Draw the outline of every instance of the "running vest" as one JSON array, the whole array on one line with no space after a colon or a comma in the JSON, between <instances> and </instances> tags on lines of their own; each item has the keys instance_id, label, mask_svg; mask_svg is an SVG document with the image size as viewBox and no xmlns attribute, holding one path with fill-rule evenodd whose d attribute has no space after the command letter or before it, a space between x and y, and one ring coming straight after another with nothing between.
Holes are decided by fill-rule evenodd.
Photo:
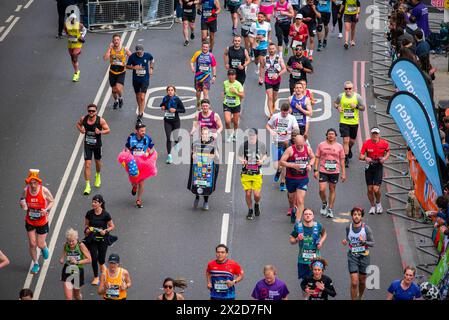
<instances>
[{"instance_id":1,"label":"running vest","mask_svg":"<svg viewBox=\"0 0 449 320\"><path fill-rule=\"evenodd\" d=\"M216 8L214 1L215 0L203 0L202 3L202 17L203 21L208 22L212 22L216 20L217 19Z\"/></svg>"},{"instance_id":2,"label":"running vest","mask_svg":"<svg viewBox=\"0 0 449 320\"><path fill-rule=\"evenodd\" d=\"M257 163L257 161L261 159L258 146L258 140L256 140L255 149L254 149L252 145L250 152L248 149L249 149L249 143L248 141L244 141L243 154L244 159L248 161L247 165L243 166L242 167L242 174L252 175L256 175L261 174L260 167Z\"/></svg>"},{"instance_id":3,"label":"running vest","mask_svg":"<svg viewBox=\"0 0 449 320\"><path fill-rule=\"evenodd\" d=\"M110 73L117 75L125 72L127 70L125 69L126 57L125 49L123 46L119 51L115 51L114 47L111 49L110 56Z\"/></svg>"},{"instance_id":4,"label":"running vest","mask_svg":"<svg viewBox=\"0 0 449 320\"><path fill-rule=\"evenodd\" d=\"M276 83L281 82L281 78L279 76L276 80L272 80L272 78L275 74L279 74L282 68L280 62L279 63L280 58L279 55L276 55L272 64L271 65L270 56L266 56L265 59L266 62L265 67L266 71L265 72L265 81L273 82Z\"/></svg>"},{"instance_id":5,"label":"running vest","mask_svg":"<svg viewBox=\"0 0 449 320\"><path fill-rule=\"evenodd\" d=\"M286 177L290 179L296 179L296 180L309 178L308 177L307 165L309 164L310 158L308 154L308 146L304 145L302 152L298 150L294 144L292 147L293 151L293 155L288 158L286 162L291 163L300 164L300 170L295 169L287 167L286 170Z\"/></svg>"},{"instance_id":6,"label":"running vest","mask_svg":"<svg viewBox=\"0 0 449 320\"><path fill-rule=\"evenodd\" d=\"M203 127L208 127L212 132L216 132L216 131L218 128L218 126L215 120L215 113L213 110L210 115L207 117L203 116L203 113L201 112L199 113L198 118L199 127L200 129Z\"/></svg>"},{"instance_id":7,"label":"running vest","mask_svg":"<svg viewBox=\"0 0 449 320\"><path fill-rule=\"evenodd\" d=\"M106 269L105 276L105 281L108 285L109 283L109 288L108 288L103 296L104 299L109 300L121 300L126 298L127 294L126 290L121 290L120 287L124 281L123 276L123 268L118 268L118 272L116 277L114 278L110 277L109 271L110 270Z\"/></svg>"},{"instance_id":8,"label":"running vest","mask_svg":"<svg viewBox=\"0 0 449 320\"><path fill-rule=\"evenodd\" d=\"M268 47L268 40L267 42L268 34L268 27L265 27L268 23L264 21L263 25L261 25L257 20L256 22L256 36L261 36L264 38L261 40L257 40L256 38L257 47L254 49L259 50L266 50Z\"/></svg>"},{"instance_id":9,"label":"running vest","mask_svg":"<svg viewBox=\"0 0 449 320\"><path fill-rule=\"evenodd\" d=\"M96 135L95 130L97 128L101 131L101 127L100 123L101 117L97 116L95 121L94 124L89 124L88 121L88 116L86 115L83 120L83 125L86 131L84 141L85 146L87 146L93 148L97 148L102 146L101 135L101 134Z\"/></svg>"},{"instance_id":10,"label":"running vest","mask_svg":"<svg viewBox=\"0 0 449 320\"><path fill-rule=\"evenodd\" d=\"M197 5L193 4L189 6L187 3L192 1L190 0L183 0L182 8L184 13L186 13L190 14L195 13L196 6Z\"/></svg>"},{"instance_id":11,"label":"running vest","mask_svg":"<svg viewBox=\"0 0 449 320\"><path fill-rule=\"evenodd\" d=\"M47 202L43 194L43 188L40 184L37 195L32 195L29 186L26 187L26 194L25 198L28 208L26 216L26 222L31 225L37 227L43 226L47 224L47 215L41 216L40 210L47 208Z\"/></svg>"},{"instance_id":12,"label":"running vest","mask_svg":"<svg viewBox=\"0 0 449 320\"><path fill-rule=\"evenodd\" d=\"M318 223L314 220L312 235L306 235L304 232L304 227L302 222L298 222L295 226L295 230L296 230L298 234L303 234L304 236L302 247L300 253L299 260L303 263L310 264L310 261L318 257L319 256L319 252L317 248L317 245L320 240L320 236L319 232Z\"/></svg>"},{"instance_id":13,"label":"running vest","mask_svg":"<svg viewBox=\"0 0 449 320\"><path fill-rule=\"evenodd\" d=\"M305 95L301 98L297 98L295 94L293 96L292 94L292 99L290 105L292 110L292 114L296 119L299 127L305 127L306 125L307 120L307 116L296 108L296 104L300 104L303 109L306 109L306 102L307 96Z\"/></svg>"},{"instance_id":14,"label":"running vest","mask_svg":"<svg viewBox=\"0 0 449 320\"><path fill-rule=\"evenodd\" d=\"M357 0L346 0L344 11L344 14L347 15L353 15L357 14Z\"/></svg>"},{"instance_id":15,"label":"running vest","mask_svg":"<svg viewBox=\"0 0 449 320\"><path fill-rule=\"evenodd\" d=\"M251 3L250 5L244 4L240 7L241 13L242 16L244 20L243 21L241 27L244 30L250 30L251 24L257 21L258 5Z\"/></svg>"},{"instance_id":16,"label":"running vest","mask_svg":"<svg viewBox=\"0 0 449 320\"><path fill-rule=\"evenodd\" d=\"M177 297L176 291L175 293L174 291L174 296L172 300L178 300ZM169 300L167 299L166 298L165 294L164 293L162 296L162 300Z\"/></svg>"},{"instance_id":17,"label":"running vest","mask_svg":"<svg viewBox=\"0 0 449 320\"><path fill-rule=\"evenodd\" d=\"M356 234L353 230L353 225L351 222L348 235L349 241L349 249L351 254L358 255L358 254L363 255L368 255L369 253L368 246L361 245L360 236L362 236L363 239L367 239L366 229L365 227L365 223L362 223L362 225L361 230L357 233Z\"/></svg>"},{"instance_id":18,"label":"running vest","mask_svg":"<svg viewBox=\"0 0 449 320\"><path fill-rule=\"evenodd\" d=\"M231 68L236 70L239 73L243 73L246 71L238 69L239 66L245 64L245 48L241 47L239 49L235 49L233 45L228 48L228 52L229 64Z\"/></svg>"},{"instance_id":19,"label":"running vest","mask_svg":"<svg viewBox=\"0 0 449 320\"><path fill-rule=\"evenodd\" d=\"M68 40L68 48L71 49L80 48L82 47L82 43L77 40L81 37L81 34L79 30L80 26L79 22L75 22L75 24L67 23L66 21L65 26L67 30Z\"/></svg>"},{"instance_id":20,"label":"running vest","mask_svg":"<svg viewBox=\"0 0 449 320\"><path fill-rule=\"evenodd\" d=\"M241 6L242 2L242 0L228 0L228 6L239 7Z\"/></svg>"},{"instance_id":21,"label":"running vest","mask_svg":"<svg viewBox=\"0 0 449 320\"><path fill-rule=\"evenodd\" d=\"M138 140L137 136L135 133L131 134L129 142L131 151L134 156L140 156L144 155L149 147L148 146L147 140L149 139L147 135L146 135L140 140Z\"/></svg>"},{"instance_id":22,"label":"running vest","mask_svg":"<svg viewBox=\"0 0 449 320\"><path fill-rule=\"evenodd\" d=\"M206 74L210 74L211 72L212 58L210 52L209 52L206 54L205 55L202 51L198 56L196 60L196 71L197 73Z\"/></svg>"},{"instance_id":23,"label":"running vest","mask_svg":"<svg viewBox=\"0 0 449 320\"><path fill-rule=\"evenodd\" d=\"M360 110L351 108L350 104L354 104L357 105L358 103L357 94L355 93L349 98L347 97L345 93L343 93L340 102L342 110L340 114L340 123L344 124L353 125L358 125L359 123L359 111Z\"/></svg>"},{"instance_id":24,"label":"running vest","mask_svg":"<svg viewBox=\"0 0 449 320\"><path fill-rule=\"evenodd\" d=\"M71 249L70 248L69 244L66 243L64 247L64 250L66 254L66 258L65 265L71 265L70 262L70 258L73 258L78 262L84 259L85 258L84 255L81 250L80 246L80 242L78 242L73 250ZM80 268L83 268L84 266L80 264L76 265Z\"/></svg>"},{"instance_id":25,"label":"running vest","mask_svg":"<svg viewBox=\"0 0 449 320\"><path fill-rule=\"evenodd\" d=\"M275 3L274 10L274 14L277 22L283 24L289 23L291 22L291 18L287 16L283 15L281 15L281 12L288 12L288 5L290 4L286 0L284 4L281 4L279 1Z\"/></svg>"}]
</instances>

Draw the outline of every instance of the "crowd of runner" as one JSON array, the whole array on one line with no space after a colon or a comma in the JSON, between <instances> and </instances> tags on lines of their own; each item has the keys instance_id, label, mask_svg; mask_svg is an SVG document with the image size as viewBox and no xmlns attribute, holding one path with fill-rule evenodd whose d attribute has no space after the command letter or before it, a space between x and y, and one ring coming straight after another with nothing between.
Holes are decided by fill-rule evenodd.
<instances>
[{"instance_id":1,"label":"crowd of runner","mask_svg":"<svg viewBox=\"0 0 449 320\"><path fill-rule=\"evenodd\" d=\"M222 84L223 112L221 117L211 102L209 92L217 77L219 62L213 53L219 13L224 15L219 0L182 0L184 45L188 46L195 37L195 17L200 14L202 46L189 60L195 84L197 112L192 125L191 164L188 187L194 195L193 207L197 208L203 196L202 210L210 210L209 199L215 188L219 170L219 138L223 132L226 144L236 142L241 110L246 93L244 87L247 70L254 70L258 75L258 83L265 86L268 118L264 128L271 134L271 146L258 139L259 129L248 127L246 139L236 154L242 166L240 177L248 209L246 217L250 222L262 214L261 202L264 166L271 159L275 168L274 182L279 184L279 192L287 192L286 210L293 227L289 240L292 245L298 245L297 275L304 299L325 300L338 294L338 289L324 271L335 266L321 256L329 231L318 220L314 209L304 207L311 176L319 183L320 215L332 219L338 183L354 178L355 172L349 169L353 157L365 163L365 180L371 215L382 214L381 189L383 165L390 155L388 142L380 137L380 128L370 128L371 137L363 145L360 152L353 150L358 132L360 113L366 111L366 103L355 90L352 81L342 83L342 93L335 97L333 105L339 116L339 129L328 128L323 141L314 147L309 144L311 119L316 101L311 90L307 88L307 79L313 72L315 41L317 36L317 52L326 49L328 34L338 25L338 39L342 39L344 48L354 47L356 30L361 8L359 0L309 0L303 6L297 1L243 0L229 0L226 5L232 20L233 43L223 51L223 65L229 78ZM98 286L98 294L106 300L123 300L132 286L132 275L124 268L119 255L114 253L107 256L108 247L118 239L113 234L115 226L102 195L96 194L91 199L91 209L85 215L82 240L77 231L69 228L59 261L62 266L61 278L66 299L82 299L81 289L84 283L86 265L91 264L93 273L91 285ZM149 177L156 174L156 149L143 121L146 94L156 59L139 44L133 53L122 45L121 36L115 33L103 57L110 63L109 80L114 102L111 109L122 108L126 69L133 70L132 82L138 107L135 131L129 135L123 148L130 158L122 163L130 176L131 194L136 197L136 208L143 208L144 180L132 180L133 172L147 166ZM31 273L38 274L41 267L37 247L45 261L50 255L45 239L49 231L48 216L55 201L50 190L43 186L38 169L30 169L19 205L26 213L26 226L29 242L29 252L32 259ZM367 269L370 265L370 251L375 245L373 229L364 222L365 209L355 205L350 211L351 220L341 238L341 244L346 247L351 299L364 299ZM95 189L101 188L102 135L109 134L110 129L105 119L99 116L96 104L89 104L85 115L78 120L76 127L84 137L85 181L84 195L91 195L91 160L95 160ZM211 299L236 299L235 285L244 280L243 267L229 257L229 248L220 243L215 249L216 258L209 262L206 269L207 288ZM166 164L173 164L172 149L178 149L180 144L173 132L181 127L179 114L186 112L174 85L168 85L160 106L163 113L167 155ZM275 265L265 265L263 269L264 278L255 284L251 297L260 300L288 299L289 291L286 284L277 277ZM73 81L79 81L80 72L78 59L87 29L72 14L65 23L69 51L74 70ZM421 298L419 287L413 281L417 269L406 267L403 279L393 282L388 290L388 299L407 300ZM174 291L176 287L184 289L188 284L183 280L167 278L163 281L163 292L157 300L183 300L183 295ZM288 74L291 97L277 109L276 103L282 78ZM5 255L0 252L0 269L10 263ZM23 289L20 298L32 298L32 291ZM277 42L273 42L271 22L274 22ZM292 55L284 62L291 49ZM340 135L343 143L337 142ZM201 169L207 169L204 176Z\"/></svg>"}]
</instances>

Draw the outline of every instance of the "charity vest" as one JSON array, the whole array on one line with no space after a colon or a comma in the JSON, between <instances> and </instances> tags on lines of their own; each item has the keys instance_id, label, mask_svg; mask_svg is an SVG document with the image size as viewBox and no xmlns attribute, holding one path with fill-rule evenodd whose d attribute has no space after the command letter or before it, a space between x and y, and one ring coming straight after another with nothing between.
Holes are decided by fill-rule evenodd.
<instances>
[{"instance_id":1,"label":"charity vest","mask_svg":"<svg viewBox=\"0 0 449 320\"><path fill-rule=\"evenodd\" d=\"M117 75L125 72L126 71L125 67L126 59L125 49L123 46L119 51L115 51L114 47L111 49L110 56L110 72Z\"/></svg>"},{"instance_id":2,"label":"charity vest","mask_svg":"<svg viewBox=\"0 0 449 320\"><path fill-rule=\"evenodd\" d=\"M299 151L295 145L292 146L293 151L293 155L290 156L287 160L288 163L294 163L300 165L300 170L295 169L287 167L286 170L286 177L290 179L295 179L297 180L302 179L306 179L308 176L307 165L309 164L310 158L308 154L308 149L307 145L304 145L303 150Z\"/></svg>"},{"instance_id":3,"label":"charity vest","mask_svg":"<svg viewBox=\"0 0 449 320\"><path fill-rule=\"evenodd\" d=\"M41 216L41 210L47 208L47 202L43 194L43 187L39 185L39 190L37 195L32 195L28 185L26 188L26 195L25 199L28 207L26 218L26 222L31 225L38 227L43 226L47 224L47 215Z\"/></svg>"},{"instance_id":4,"label":"charity vest","mask_svg":"<svg viewBox=\"0 0 449 320\"><path fill-rule=\"evenodd\" d=\"M290 4L286 0L284 4L279 3L281 2L276 2L275 5L275 9L274 7L276 21L280 23L290 23L291 19L290 17L283 15L281 15L281 12L288 12L288 5Z\"/></svg>"},{"instance_id":5,"label":"charity vest","mask_svg":"<svg viewBox=\"0 0 449 320\"><path fill-rule=\"evenodd\" d=\"M103 297L104 299L111 300L121 300L126 298L127 294L126 290L121 290L120 287L122 285L123 279L123 268L118 268L117 276L114 278L111 277L107 268L106 271L105 275L106 279L105 282L109 284L109 287L106 291Z\"/></svg>"},{"instance_id":6,"label":"charity vest","mask_svg":"<svg viewBox=\"0 0 449 320\"><path fill-rule=\"evenodd\" d=\"M357 0L346 0L344 12L345 15L352 15L357 14Z\"/></svg>"},{"instance_id":7,"label":"charity vest","mask_svg":"<svg viewBox=\"0 0 449 320\"><path fill-rule=\"evenodd\" d=\"M296 231L300 234L304 234L304 238L303 242L302 247L300 245L300 250L298 262L306 264L310 264L311 260L312 260L320 256L320 252L317 248L317 245L320 239L318 224L316 221L314 221L312 235L306 235L304 232L304 227L302 222L298 222L295 227Z\"/></svg>"},{"instance_id":8,"label":"charity vest","mask_svg":"<svg viewBox=\"0 0 449 320\"><path fill-rule=\"evenodd\" d=\"M297 109L296 104L299 104L305 111L307 107L306 102L307 96L305 95L298 99L294 93L290 105L292 110L292 114L296 119L298 126L303 127L307 126L306 125L307 120L307 116L302 112Z\"/></svg>"},{"instance_id":9,"label":"charity vest","mask_svg":"<svg viewBox=\"0 0 449 320\"><path fill-rule=\"evenodd\" d=\"M343 93L340 103L341 103L342 112L340 114L340 123L344 124L353 125L358 125L359 123L359 111L358 109L354 109L349 105L353 104L357 105L358 103L357 94L355 93L349 98L347 97L345 93Z\"/></svg>"},{"instance_id":10,"label":"charity vest","mask_svg":"<svg viewBox=\"0 0 449 320\"><path fill-rule=\"evenodd\" d=\"M362 225L361 230L357 233L356 234L353 230L353 225L351 222L348 236L349 240L349 250L351 254L357 255L361 254L362 255L369 255L369 254L368 246L361 245L360 236L361 235L363 239L367 239L365 224L363 222Z\"/></svg>"},{"instance_id":11,"label":"charity vest","mask_svg":"<svg viewBox=\"0 0 449 320\"><path fill-rule=\"evenodd\" d=\"M71 49L80 48L82 47L82 43L77 40L81 37L81 34L79 30L80 26L79 21L74 24L68 23L66 21L65 26L67 30L68 40L68 48Z\"/></svg>"},{"instance_id":12,"label":"charity vest","mask_svg":"<svg viewBox=\"0 0 449 320\"><path fill-rule=\"evenodd\" d=\"M282 69L282 67L279 61L280 59L279 55L276 55L272 64L270 59L271 57L267 55L265 58L266 63L265 64L266 71L265 72L265 81L268 83L279 83L281 82L281 78L279 76L276 80L272 80L272 79L275 74L279 74Z\"/></svg>"},{"instance_id":13,"label":"charity vest","mask_svg":"<svg viewBox=\"0 0 449 320\"><path fill-rule=\"evenodd\" d=\"M66 243L64 247L64 250L66 254L66 259L65 263L66 265L70 265L70 258L73 258L78 262L84 259L85 258L82 252L80 247L80 243L78 242L73 250L71 249L70 248L69 244ZM83 265L76 265L80 268L83 268Z\"/></svg>"}]
</instances>

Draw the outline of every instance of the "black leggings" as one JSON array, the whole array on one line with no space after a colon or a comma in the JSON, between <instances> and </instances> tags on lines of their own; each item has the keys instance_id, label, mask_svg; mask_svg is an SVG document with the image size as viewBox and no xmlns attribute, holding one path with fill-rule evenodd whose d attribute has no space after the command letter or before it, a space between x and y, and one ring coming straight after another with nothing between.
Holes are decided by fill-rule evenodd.
<instances>
[{"instance_id":1,"label":"black leggings","mask_svg":"<svg viewBox=\"0 0 449 320\"><path fill-rule=\"evenodd\" d=\"M332 3L332 24L335 28L335 26L338 20L338 22L339 32L342 33L343 29L343 13L338 19L338 15L340 8L341 10L341 5L337 5L334 3Z\"/></svg>"},{"instance_id":2,"label":"black leggings","mask_svg":"<svg viewBox=\"0 0 449 320\"><path fill-rule=\"evenodd\" d=\"M289 40L290 23L280 23L276 22L275 25L275 31L278 42L278 46L282 46L284 40L285 45L288 46Z\"/></svg>"},{"instance_id":3,"label":"black leggings","mask_svg":"<svg viewBox=\"0 0 449 320\"><path fill-rule=\"evenodd\" d=\"M164 127L166 138L166 143L167 153L169 154L171 153L172 143L171 139L170 138L173 131L180 128L180 119L178 118L171 121L164 120ZM180 141L176 140L175 139L175 144L176 144Z\"/></svg>"},{"instance_id":4,"label":"black leggings","mask_svg":"<svg viewBox=\"0 0 449 320\"><path fill-rule=\"evenodd\" d=\"M65 21L65 11L67 7L67 5L58 3L57 5L58 17L58 35L62 35L62 33Z\"/></svg>"},{"instance_id":5,"label":"black leggings","mask_svg":"<svg viewBox=\"0 0 449 320\"><path fill-rule=\"evenodd\" d=\"M106 241L92 241L88 246L88 248L92 258L92 268L94 273L94 277L98 277L98 264L102 265L106 263L105 262L107 251L108 245L104 242Z\"/></svg>"},{"instance_id":6,"label":"black leggings","mask_svg":"<svg viewBox=\"0 0 449 320\"><path fill-rule=\"evenodd\" d=\"M204 201L207 202L208 202L209 196L202 196L204 197ZM200 195L196 195L195 197L196 199L200 199Z\"/></svg>"}]
</instances>

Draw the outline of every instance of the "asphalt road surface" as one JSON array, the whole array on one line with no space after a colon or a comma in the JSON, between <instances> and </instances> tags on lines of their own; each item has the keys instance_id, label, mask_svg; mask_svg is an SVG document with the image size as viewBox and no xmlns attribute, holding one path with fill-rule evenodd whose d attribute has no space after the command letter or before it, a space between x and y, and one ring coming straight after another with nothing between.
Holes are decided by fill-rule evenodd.
<instances>
[{"instance_id":1,"label":"asphalt road surface","mask_svg":"<svg viewBox=\"0 0 449 320\"><path fill-rule=\"evenodd\" d=\"M260 217L254 221L246 221L247 209L239 177L240 165L221 165L217 188L210 200L211 211L192 210L193 194L186 189L189 168L188 164L166 165L165 135L160 110L154 109L168 84L185 87L177 93L184 96L188 109L181 128L190 129L192 124L190 103L193 92L193 76L190 71L189 61L194 51L200 49L200 32L190 46L184 47L180 24L175 24L171 30L145 30L123 33L124 44L132 49L139 42L155 57L155 70L150 84L149 105L145 111L147 128L159 153L158 176L147 181L143 209L135 208L126 175L116 160L134 126L137 108L129 72L126 78L123 109L112 111L109 84L104 81L108 65L102 58L111 38L110 34L88 34L80 59L81 78L79 83L71 83L72 71L65 40L56 40L57 15L54 1L35 2L17 12L17 5L26 5L27 1L12 0L0 2L0 26L10 26L6 21L13 15L19 18L0 44L0 69L2 73L0 116L4 124L0 127L2 176L0 191L0 206L2 213L0 228L0 249L11 259L11 264L0 272L0 299L16 299L20 289L27 285L33 288L40 299L65 299L60 280L61 266L58 261L62 248L65 230L71 227L82 231L85 212L90 209L91 197L83 196L82 153L75 124L89 103L97 102L110 126L112 133L104 137L102 183L101 189L91 191L103 195L116 227L114 234L120 238L108 252L118 253L133 279L133 286L128 292L129 299L153 299L160 293L164 277L184 277L190 282L185 292L186 299L209 299L205 276L206 263L215 257L214 247L225 239L230 249L230 257L240 263L245 272L245 279L237 285L237 299L249 299L255 283L263 277L262 271L264 264L274 264L278 270L278 276L288 284L291 299L301 299L296 268L298 248L289 244L288 240L292 227L286 213L288 206L285 194L280 192L271 175L264 176ZM309 88L315 90L319 99L310 129L310 142L314 149L325 137L325 131L330 127L338 128L338 115L330 104L343 89L344 80L353 80L358 91L366 97L368 106L373 103L371 90L363 85L369 81L370 33L360 22L356 47L345 50L336 32L330 33L327 49L314 54L314 74L309 76ZM328 236L321 253L330 263L326 274L333 279L337 294L336 299L349 299L349 275L347 269L346 249L341 244L345 227L350 219L348 211L356 204L368 207L362 164L354 158L348 173L348 182L338 184L334 220L316 214L316 218L327 228ZM48 239L52 256L35 277L29 275L30 261L24 224L24 214L17 204L29 168L39 168L44 182L57 199ZM380 269L379 288L366 291L366 299L384 299L390 282L402 276L401 261L391 217L385 214L379 216L367 216L365 220L374 230L376 245L371 251L371 263ZM264 128L267 118L264 112L265 91L257 82L254 63L248 67L241 123L243 130L251 127ZM226 10L219 17L219 25L214 52L218 61L218 78L211 90L211 102L222 118L221 87L226 77L222 57L223 49L232 42L230 15ZM319 211L318 183L311 179L305 205ZM92 277L91 266L86 266L86 283L83 290L84 299L100 299L90 282ZM374 113L369 109L361 119L360 135L365 141L370 126L374 125ZM229 142L222 149L227 159L237 151ZM281 88L286 90L280 96L286 98L288 94L288 77L284 76ZM390 204L383 199L384 211ZM358 142L354 150L361 148Z\"/></svg>"}]
</instances>

